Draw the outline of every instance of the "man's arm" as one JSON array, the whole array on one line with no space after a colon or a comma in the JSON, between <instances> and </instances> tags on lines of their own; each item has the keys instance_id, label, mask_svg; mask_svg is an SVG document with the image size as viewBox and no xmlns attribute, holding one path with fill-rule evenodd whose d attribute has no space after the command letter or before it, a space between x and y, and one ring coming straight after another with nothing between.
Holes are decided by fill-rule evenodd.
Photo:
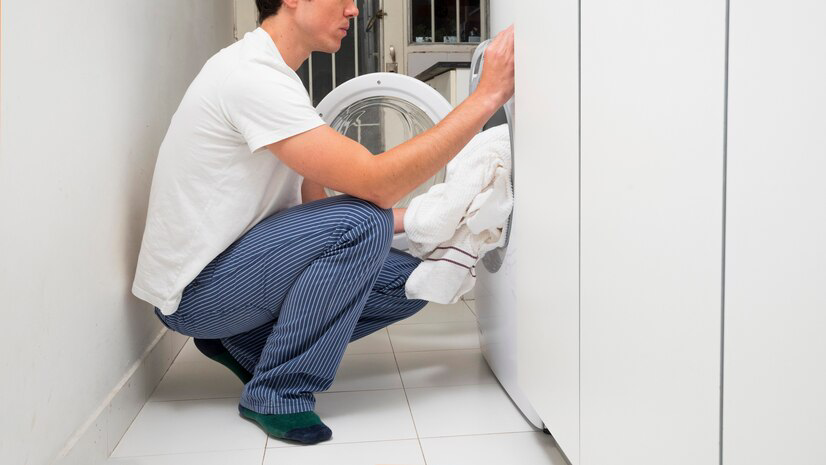
<instances>
[{"instance_id":1,"label":"man's arm","mask_svg":"<svg viewBox=\"0 0 826 465\"><path fill-rule=\"evenodd\" d=\"M383 208L391 208L397 201L438 172L461 150L513 93L513 31L512 27L498 35L485 52L485 66L480 84L476 91L437 125L414 138L378 156L374 156L363 146L325 125L270 145L269 149L291 168L314 183L369 201Z\"/></svg>"}]
</instances>

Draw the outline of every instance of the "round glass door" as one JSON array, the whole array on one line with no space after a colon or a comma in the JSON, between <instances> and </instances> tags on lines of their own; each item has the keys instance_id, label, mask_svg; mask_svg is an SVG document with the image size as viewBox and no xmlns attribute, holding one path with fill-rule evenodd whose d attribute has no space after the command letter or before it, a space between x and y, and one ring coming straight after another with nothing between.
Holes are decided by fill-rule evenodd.
<instances>
[{"instance_id":1,"label":"round glass door","mask_svg":"<svg viewBox=\"0 0 826 465\"><path fill-rule=\"evenodd\" d=\"M374 155L379 155L399 145L434 126L434 122L421 108L401 98L388 96L374 96L359 100L347 107L334 118L330 125L333 129L358 142L365 147ZM434 185L445 181L445 168L399 201L393 208L406 208L413 198L426 192ZM331 189L326 189L328 196L341 194Z\"/></svg>"}]
</instances>

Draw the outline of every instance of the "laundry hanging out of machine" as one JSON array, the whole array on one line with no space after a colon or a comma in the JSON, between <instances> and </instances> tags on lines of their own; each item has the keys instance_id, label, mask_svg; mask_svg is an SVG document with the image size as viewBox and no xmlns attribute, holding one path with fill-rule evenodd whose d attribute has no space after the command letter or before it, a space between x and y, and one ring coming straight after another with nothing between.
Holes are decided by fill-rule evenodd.
<instances>
[{"instance_id":1,"label":"laundry hanging out of machine","mask_svg":"<svg viewBox=\"0 0 826 465\"><path fill-rule=\"evenodd\" d=\"M503 245L507 236L508 221L513 207L513 188L511 182L512 161L509 125L504 124L479 133L448 165L445 182L433 186L425 193L412 200L404 218L409 244L409 253L423 260L406 282L406 297L413 299L420 299L443 304L455 303L463 295L472 289L476 280L476 265L485 253Z\"/></svg>"}]
</instances>

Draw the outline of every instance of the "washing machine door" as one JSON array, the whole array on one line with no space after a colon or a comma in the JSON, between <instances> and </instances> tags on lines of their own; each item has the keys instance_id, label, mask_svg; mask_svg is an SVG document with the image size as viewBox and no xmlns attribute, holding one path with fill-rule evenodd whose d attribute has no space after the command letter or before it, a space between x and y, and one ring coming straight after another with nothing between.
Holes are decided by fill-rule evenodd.
<instances>
[{"instance_id":1,"label":"washing machine door","mask_svg":"<svg viewBox=\"0 0 826 465\"><path fill-rule=\"evenodd\" d=\"M483 131L502 124L508 124L510 134L512 159L511 168L511 181L515 193L515 174L516 168L514 152L514 138L515 114L514 101L512 97L504 106L499 109L483 127ZM499 248L487 252L481 260L485 269L492 274L498 272L502 266L506 256L513 224L513 212L508 220L504 245ZM478 86L484 63L484 53L491 40L486 40L477 47L473 55L471 62L470 92L474 91Z\"/></svg>"},{"instance_id":2,"label":"washing machine door","mask_svg":"<svg viewBox=\"0 0 826 465\"><path fill-rule=\"evenodd\" d=\"M527 419L538 429L544 429L543 422L519 384L518 373L519 369L517 320L520 308L517 290L516 243L511 243L510 239L514 224L520 220L512 213L508 221L505 244L500 248L487 252L482 259L483 266L477 267L477 279L474 291L476 300L475 307L478 321L480 338L480 348L491 369L505 390ZM514 148L514 134L515 122L514 102L511 98L485 125L485 129L507 123L510 128L512 156L511 180L514 188L514 196L518 195L515 173L516 163ZM484 52L490 41L486 41L478 46L471 62L471 90L476 88L482 73Z\"/></svg>"},{"instance_id":3,"label":"washing machine door","mask_svg":"<svg viewBox=\"0 0 826 465\"><path fill-rule=\"evenodd\" d=\"M371 73L354 78L337 87L320 102L317 108L318 113L332 128L363 145L375 155L385 152L434 126L452 111L452 106L441 94L423 82L408 76L391 73ZM445 173L444 169L398 202L394 208L406 208L413 198L424 193L435 184L444 182ZM398 234L394 240L394 247L404 250L408 248L405 234ZM327 195L339 195L336 191L327 188Z\"/></svg>"},{"instance_id":4,"label":"washing machine door","mask_svg":"<svg viewBox=\"0 0 826 465\"><path fill-rule=\"evenodd\" d=\"M330 127L363 145L375 155L385 152L400 144L433 127L454 109L449 102L431 87L417 79L394 73L371 73L352 79L334 89L318 105L318 113ZM445 174L443 170L399 201L395 208L406 208L412 198L427 191L432 185L444 181ZM336 194L331 189L327 194Z\"/></svg>"}]
</instances>

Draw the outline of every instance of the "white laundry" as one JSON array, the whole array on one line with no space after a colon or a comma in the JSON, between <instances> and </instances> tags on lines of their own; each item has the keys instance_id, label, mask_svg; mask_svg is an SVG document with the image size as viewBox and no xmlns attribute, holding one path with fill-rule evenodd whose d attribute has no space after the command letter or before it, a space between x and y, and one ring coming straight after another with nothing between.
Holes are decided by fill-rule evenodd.
<instances>
[{"instance_id":1,"label":"white laundry","mask_svg":"<svg viewBox=\"0 0 826 465\"><path fill-rule=\"evenodd\" d=\"M446 181L430 188L428 192L413 199L404 218L406 232L410 243L409 253L423 260L406 281L406 296L411 299L420 299L443 304L454 303L474 286L476 278L475 265L485 253L503 245L506 238L508 221L513 205L513 191L511 183L511 146L508 126L504 124L478 134L447 166Z\"/></svg>"}]
</instances>

